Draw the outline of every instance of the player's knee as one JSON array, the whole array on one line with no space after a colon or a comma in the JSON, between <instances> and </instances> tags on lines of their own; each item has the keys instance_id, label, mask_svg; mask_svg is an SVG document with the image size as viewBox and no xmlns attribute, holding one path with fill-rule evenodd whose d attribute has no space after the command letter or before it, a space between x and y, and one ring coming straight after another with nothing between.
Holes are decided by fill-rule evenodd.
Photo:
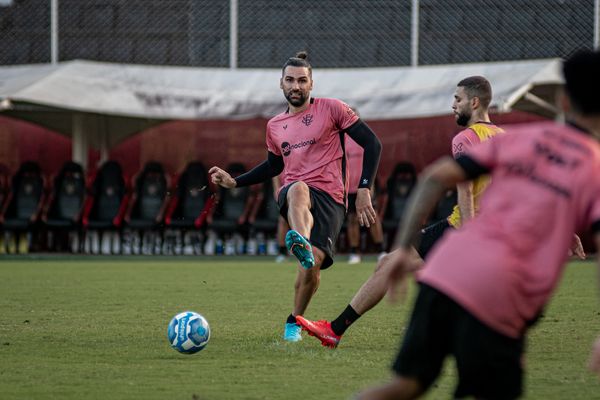
<instances>
[{"instance_id":1,"label":"player's knee","mask_svg":"<svg viewBox=\"0 0 600 400\"><path fill-rule=\"evenodd\" d=\"M310 197L310 193L309 188L303 181L299 181L292 184L288 190L287 195L287 201L290 206L297 204L308 203Z\"/></svg>"},{"instance_id":2,"label":"player's knee","mask_svg":"<svg viewBox=\"0 0 600 400\"><path fill-rule=\"evenodd\" d=\"M313 247L313 254L315 261L314 269L320 269L324 262L327 256L321 249L314 246Z\"/></svg>"}]
</instances>

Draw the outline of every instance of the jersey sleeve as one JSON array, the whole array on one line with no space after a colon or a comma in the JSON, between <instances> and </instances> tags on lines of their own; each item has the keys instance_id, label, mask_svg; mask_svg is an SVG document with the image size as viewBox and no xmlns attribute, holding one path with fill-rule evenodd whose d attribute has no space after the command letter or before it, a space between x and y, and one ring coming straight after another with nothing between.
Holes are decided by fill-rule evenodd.
<instances>
[{"instance_id":1,"label":"jersey sleeve","mask_svg":"<svg viewBox=\"0 0 600 400\"><path fill-rule=\"evenodd\" d=\"M452 156L456 159L462 155L464 155L467 150L473 145L473 136L477 135L470 129L465 129L457 134L452 141Z\"/></svg>"},{"instance_id":2,"label":"jersey sleeve","mask_svg":"<svg viewBox=\"0 0 600 400\"><path fill-rule=\"evenodd\" d=\"M340 100L336 99L329 99L329 105L331 112L332 117L336 125L339 130L345 130L359 120L359 118L355 111L347 104Z\"/></svg>"},{"instance_id":3,"label":"jersey sleeve","mask_svg":"<svg viewBox=\"0 0 600 400\"><path fill-rule=\"evenodd\" d=\"M506 141L507 135L503 135L502 137L495 137L494 140L487 140L475 146L471 145L458 156L454 156L458 158L462 155L466 156L483 169L487 170L489 172L495 168L498 162L498 150L502 145L502 143Z\"/></svg>"},{"instance_id":4,"label":"jersey sleeve","mask_svg":"<svg viewBox=\"0 0 600 400\"><path fill-rule=\"evenodd\" d=\"M268 124L267 122L266 133L266 140L267 150L272 153L278 156L282 156L281 150L276 144L273 139L273 135L270 122Z\"/></svg>"}]
</instances>

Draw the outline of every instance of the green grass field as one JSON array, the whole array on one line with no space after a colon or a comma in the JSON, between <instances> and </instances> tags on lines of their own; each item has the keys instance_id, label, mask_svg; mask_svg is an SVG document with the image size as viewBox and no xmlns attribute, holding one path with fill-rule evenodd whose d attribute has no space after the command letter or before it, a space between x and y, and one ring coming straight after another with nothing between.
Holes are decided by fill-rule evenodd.
<instances>
[{"instance_id":1,"label":"green grass field","mask_svg":"<svg viewBox=\"0 0 600 400\"><path fill-rule=\"evenodd\" d=\"M346 335L337 350L324 349L314 338L306 337L302 342L291 344L281 341L284 320L291 310L295 264L274 264L270 258L173 259L169 258L62 258L28 259L0 259L0 399L228 399L346 399L363 387L386 380L389 376L389 365L399 344L410 304L390 305L385 301L356 323ZM530 334L526 383L528 399L600 399L600 381L585 368L592 341L600 331L600 312L596 289L596 268L592 262L571 264L567 270L560 289L541 322ZM374 267L372 261L353 266L341 262L322 274L322 284L307 313L309 319L330 319L339 313ZM189 309L202 313L211 324L212 338L206 349L194 356L181 355L170 348L166 338L167 323L174 314ZM442 378L427 399L450 398L455 374L449 361Z\"/></svg>"}]
</instances>

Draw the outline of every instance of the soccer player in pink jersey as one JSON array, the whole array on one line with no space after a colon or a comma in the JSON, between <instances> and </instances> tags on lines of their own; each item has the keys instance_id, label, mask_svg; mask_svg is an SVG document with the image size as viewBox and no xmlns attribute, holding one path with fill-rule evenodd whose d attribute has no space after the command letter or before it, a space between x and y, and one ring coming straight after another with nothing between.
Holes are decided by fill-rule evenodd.
<instances>
[{"instance_id":1,"label":"soccer player in pink jersey","mask_svg":"<svg viewBox=\"0 0 600 400\"><path fill-rule=\"evenodd\" d=\"M313 98L310 94L313 87L312 68L305 53L301 52L286 61L283 67L280 85L288 104L287 110L268 121L266 137L268 156L266 160L248 172L234 179L225 171L215 166L209 170L213 182L227 188L246 186L261 182L281 174L284 180L277 196L281 215L286 218L291 228L286 235L286 244L291 253L298 258L300 263L294 288L294 307L285 324L284 341L301 341L301 328L296 322L296 316L304 313L320 282L320 272L333 264L334 247L341 229L346 210L346 195L348 191L346 164L344 145L346 134L363 147L364 153L361 178L357 194L356 209L359 223L368 227L375 221L376 214L371 202L370 187L376 173L381 151L381 144L376 136L348 105L337 99L325 98Z\"/></svg>"},{"instance_id":2,"label":"soccer player in pink jersey","mask_svg":"<svg viewBox=\"0 0 600 400\"><path fill-rule=\"evenodd\" d=\"M491 182L482 200L478 217L467 222L460 229L449 231L432 251L418 275L419 291L408 328L393 368L394 376L390 383L369 389L359 395L359 399L414 399L425 393L439 375L444 359L450 355L454 357L458 371L458 382L454 397L513 399L522 395L523 354L526 332L543 310L560 278L575 232L591 227L596 245L600 249L600 105L597 99L600 88L600 52L582 51L564 61L565 93L560 103L569 123L544 122L507 129L507 133L474 147L456 159L444 158L430 166L411 198L396 241L397 249L385 258L390 267L389 288L393 297L397 283L418 268L411 253L411 247L418 235L421 220L431 210L446 188L484 174L491 174ZM593 371L600 372L600 337L593 346L590 366Z\"/></svg>"},{"instance_id":3,"label":"soccer player in pink jersey","mask_svg":"<svg viewBox=\"0 0 600 400\"><path fill-rule=\"evenodd\" d=\"M469 147L486 140L503 131L495 125L491 123L488 110L492 97L492 89L488 80L480 76L471 76L461 80L457 85L452 106L457 124L467 128L458 133L453 139L452 144L453 154L456 158L465 152ZM344 310L331 322L323 320L317 321L308 320L302 316L297 316L298 324L311 335L319 339L324 346L335 348L348 328L363 315L378 304L383 298L387 290L387 278L388 270L384 267L390 265L381 260L375 271L361 287ZM436 222L422 229L422 239L418 251L421 258L425 258L431 249L448 228L460 226L462 215L472 217L475 211L479 206L479 200L489 180L486 176L482 176L471 182L466 182L457 186L459 203L448 218Z\"/></svg>"}]
</instances>

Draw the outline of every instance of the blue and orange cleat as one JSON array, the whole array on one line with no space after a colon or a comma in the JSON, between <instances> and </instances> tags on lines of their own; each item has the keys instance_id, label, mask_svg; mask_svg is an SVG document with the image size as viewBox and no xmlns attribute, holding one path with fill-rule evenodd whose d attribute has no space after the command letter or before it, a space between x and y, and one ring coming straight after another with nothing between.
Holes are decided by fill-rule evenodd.
<instances>
[{"instance_id":1,"label":"blue and orange cleat","mask_svg":"<svg viewBox=\"0 0 600 400\"><path fill-rule=\"evenodd\" d=\"M296 320L303 330L307 331L309 335L318 338L323 346L328 347L333 349L337 347L341 339L341 336L336 335L333 331L331 327L331 323L327 321L323 320L317 321L311 321L306 319L301 316L296 316Z\"/></svg>"},{"instance_id":2,"label":"blue and orange cleat","mask_svg":"<svg viewBox=\"0 0 600 400\"><path fill-rule=\"evenodd\" d=\"M289 230L286 235L285 240L287 249L298 259L303 268L308 269L312 268L315 264L315 261L311 245L306 238L301 235L295 230Z\"/></svg>"},{"instance_id":3,"label":"blue and orange cleat","mask_svg":"<svg viewBox=\"0 0 600 400\"><path fill-rule=\"evenodd\" d=\"M294 323L286 323L283 338L286 341L292 342L296 342L302 340L301 332L301 328L298 324Z\"/></svg>"}]
</instances>

